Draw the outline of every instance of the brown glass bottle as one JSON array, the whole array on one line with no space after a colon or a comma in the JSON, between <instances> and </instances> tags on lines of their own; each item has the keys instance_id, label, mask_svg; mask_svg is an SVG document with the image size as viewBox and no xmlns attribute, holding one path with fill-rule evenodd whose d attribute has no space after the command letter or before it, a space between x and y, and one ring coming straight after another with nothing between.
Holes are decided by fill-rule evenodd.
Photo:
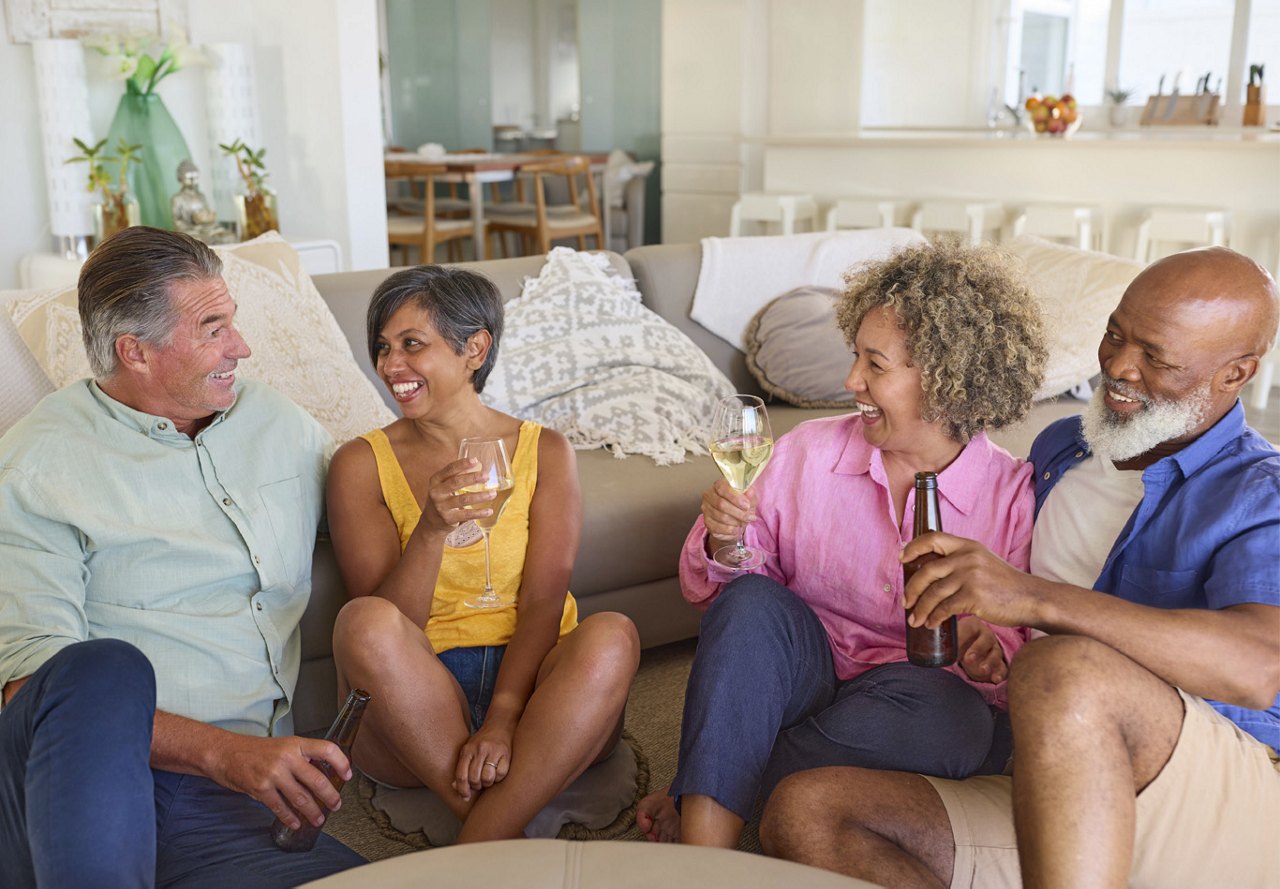
<instances>
[{"instance_id":1,"label":"brown glass bottle","mask_svg":"<svg viewBox=\"0 0 1280 889\"><path fill-rule=\"evenodd\" d=\"M361 689L352 689L330 728L324 737L337 745L349 759L366 705L371 701L369 693ZM272 839L279 848L288 852L304 852L312 849L322 829L305 821L296 829L290 828L277 818L272 826ZM328 777L334 788L340 790L345 783L325 761L313 761L314 765Z\"/></svg>"},{"instance_id":2,"label":"brown glass bottle","mask_svg":"<svg viewBox=\"0 0 1280 889\"><path fill-rule=\"evenodd\" d=\"M931 667L942 667L954 663L957 658L957 620L953 615L936 628L906 626L906 644L908 659L912 664ZM915 495L913 537L918 537L928 532L942 530L940 515L936 474L932 472L920 472L915 475ZM917 559L903 565L904 587L918 569L939 556L935 553L926 553Z\"/></svg>"}]
</instances>

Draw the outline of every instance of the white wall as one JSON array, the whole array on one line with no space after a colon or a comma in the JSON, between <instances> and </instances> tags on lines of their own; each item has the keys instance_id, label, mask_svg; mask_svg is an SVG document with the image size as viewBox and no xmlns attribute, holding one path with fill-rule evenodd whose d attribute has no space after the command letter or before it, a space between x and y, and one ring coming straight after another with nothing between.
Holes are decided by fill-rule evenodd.
<instances>
[{"instance_id":1,"label":"white wall","mask_svg":"<svg viewBox=\"0 0 1280 889\"><path fill-rule=\"evenodd\" d=\"M663 241L676 242L726 234L730 209L740 191L761 188L763 174L761 145L747 140L768 136L803 136L853 133L859 124L860 62L865 0L665 0L662 27Z\"/></svg>"},{"instance_id":2,"label":"white wall","mask_svg":"<svg viewBox=\"0 0 1280 889\"><path fill-rule=\"evenodd\" d=\"M342 246L348 268L386 267L387 261L377 58L376 6L366 0L274 0L270 3L232 4L217 0L190 0L189 34L193 42L253 41L262 134L272 182L279 195L282 232L289 240L334 239ZM5 85L0 102L5 137L0 141L0 206L6 208L0 234L0 289L17 287L17 264L22 255L51 249L31 46L11 44L6 30L0 43L0 77ZM209 169L203 71L191 69L174 74L159 89L202 169ZM105 134L122 87L94 77L90 57L90 105L95 132Z\"/></svg>"},{"instance_id":3,"label":"white wall","mask_svg":"<svg viewBox=\"0 0 1280 889\"><path fill-rule=\"evenodd\" d=\"M863 78L861 100L861 125L866 126L907 126L968 127L985 118L986 66L974 63L986 54L993 16L988 0L950 0L944 4L933 0L865 0L865 43L862 49Z\"/></svg>"},{"instance_id":4,"label":"white wall","mask_svg":"<svg viewBox=\"0 0 1280 889\"><path fill-rule=\"evenodd\" d=\"M534 46L535 15L533 0L491 0L491 38L490 59L493 124L531 127L537 113L535 98L535 80L531 75L535 67Z\"/></svg>"}]
</instances>

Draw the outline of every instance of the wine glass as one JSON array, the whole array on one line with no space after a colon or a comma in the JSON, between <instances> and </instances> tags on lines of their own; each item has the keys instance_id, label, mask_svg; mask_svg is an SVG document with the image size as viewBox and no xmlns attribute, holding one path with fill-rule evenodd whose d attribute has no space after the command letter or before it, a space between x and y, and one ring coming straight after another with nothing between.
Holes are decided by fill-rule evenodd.
<instances>
[{"instance_id":1,"label":"wine glass","mask_svg":"<svg viewBox=\"0 0 1280 889\"><path fill-rule=\"evenodd\" d=\"M745 493L770 460L773 448L773 436L764 402L756 396L737 394L721 399L717 404L712 426L711 455L730 486L738 493ZM746 571L760 566L766 557L762 551L743 545L743 529L739 529L736 544L724 546L715 552L714 559L724 567Z\"/></svg>"},{"instance_id":2,"label":"wine glass","mask_svg":"<svg viewBox=\"0 0 1280 889\"><path fill-rule=\"evenodd\" d=\"M514 480L503 440L499 437L463 438L459 451L459 459L471 458L479 462L480 481L464 486L458 493L493 491L496 495L494 499L471 505L470 509L491 509L491 515L473 519L483 538L485 561L485 581L483 593L463 600L467 607L482 609L503 607L513 603L513 598L496 594L492 584L490 556L490 534L502 513L514 487Z\"/></svg>"}]
</instances>

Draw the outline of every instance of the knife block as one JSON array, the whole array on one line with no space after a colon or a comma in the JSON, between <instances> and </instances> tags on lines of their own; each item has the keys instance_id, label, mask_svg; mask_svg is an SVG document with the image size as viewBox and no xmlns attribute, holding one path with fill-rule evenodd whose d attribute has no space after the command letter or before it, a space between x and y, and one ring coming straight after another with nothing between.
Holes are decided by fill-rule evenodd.
<instances>
[{"instance_id":1,"label":"knife block","mask_svg":"<svg viewBox=\"0 0 1280 889\"><path fill-rule=\"evenodd\" d=\"M1177 126L1200 125L1217 125L1221 109L1221 99L1217 93L1209 94L1179 96L1175 99L1167 95L1150 96L1144 108L1139 123L1144 126L1160 125ZM1170 114L1170 102L1174 103Z\"/></svg>"}]
</instances>

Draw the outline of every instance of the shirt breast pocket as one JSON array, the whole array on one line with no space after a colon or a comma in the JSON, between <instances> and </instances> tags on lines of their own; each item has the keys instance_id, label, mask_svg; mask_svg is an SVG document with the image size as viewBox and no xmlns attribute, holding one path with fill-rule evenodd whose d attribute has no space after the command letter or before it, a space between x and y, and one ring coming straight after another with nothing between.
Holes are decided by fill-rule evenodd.
<instances>
[{"instance_id":1,"label":"shirt breast pocket","mask_svg":"<svg viewBox=\"0 0 1280 889\"><path fill-rule=\"evenodd\" d=\"M309 571L314 544L316 521L307 505L300 477L293 477L261 486L259 492L277 549L284 574L282 580L292 584L304 578Z\"/></svg>"},{"instance_id":2,"label":"shirt breast pocket","mask_svg":"<svg viewBox=\"0 0 1280 889\"><path fill-rule=\"evenodd\" d=\"M1122 584L1126 591L1125 598L1138 603L1168 608L1187 607L1200 607L1204 598L1200 572L1194 569L1173 570L1150 568L1138 565L1125 565L1122 574Z\"/></svg>"}]
</instances>

